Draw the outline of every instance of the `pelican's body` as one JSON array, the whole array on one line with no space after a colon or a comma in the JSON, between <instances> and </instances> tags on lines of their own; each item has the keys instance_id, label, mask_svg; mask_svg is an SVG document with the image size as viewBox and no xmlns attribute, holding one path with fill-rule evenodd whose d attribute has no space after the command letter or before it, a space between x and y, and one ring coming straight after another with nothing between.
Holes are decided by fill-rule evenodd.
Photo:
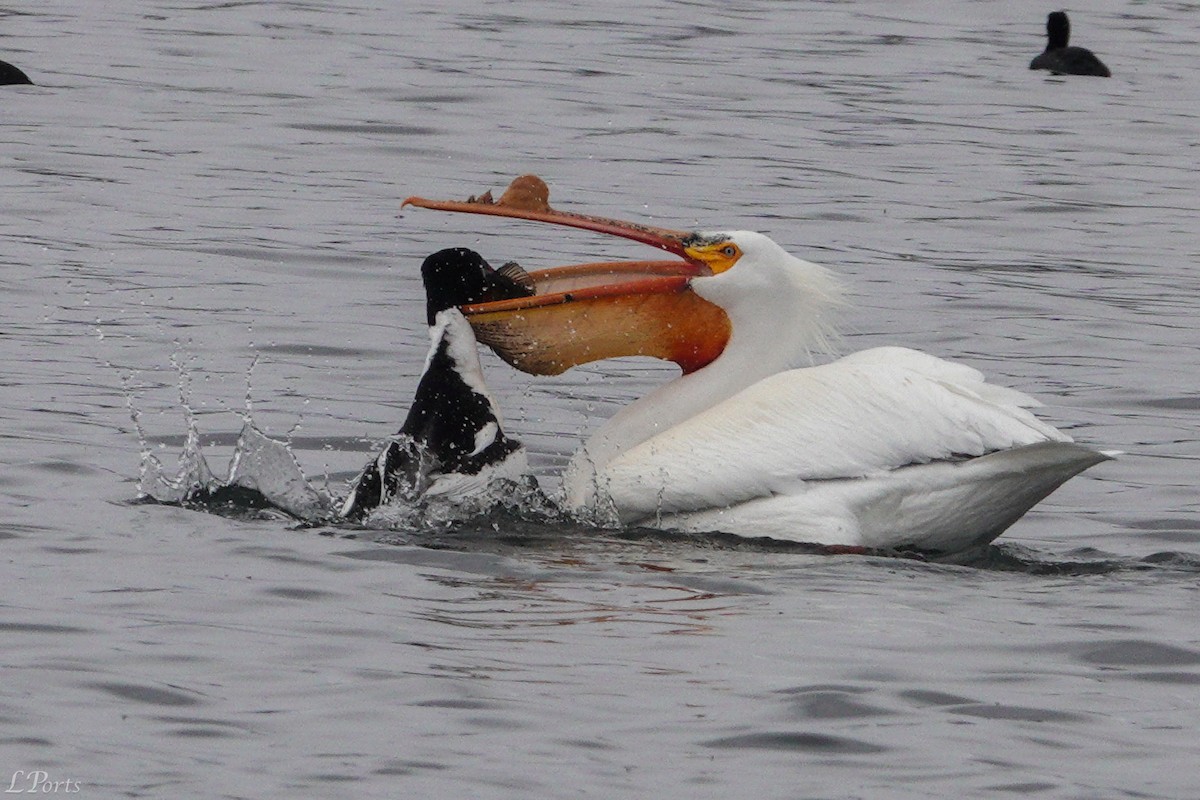
<instances>
[{"instance_id":1,"label":"pelican's body","mask_svg":"<svg viewBox=\"0 0 1200 800\"><path fill-rule=\"evenodd\" d=\"M628 264L615 285L611 263L533 273L538 297L462 307L477 334L507 360L528 371L553 374L578 363L614 355L657 354L680 363L684 374L614 415L574 456L564 477L565 505L594 519L598 513L626 524L692 531L716 531L830 545L952 553L988 543L1069 477L1107 458L1103 453L1071 443L1071 438L1029 413L1036 401L1015 390L991 385L975 369L904 348L877 348L814 367L811 354L822 350L833 327L827 315L838 302L838 283L826 269L792 256L763 234L744 231L692 234L556 212L544 202L535 210L490 202L482 206L410 199L426 207L536 219L607 232L650 243L683 257L686 263L636 262L644 271L662 270L666 277L630 279ZM663 333L623 338L613 332L636 321L642 327L676 301L687 315L661 321ZM583 277L606 282L588 286Z\"/></svg>"},{"instance_id":2,"label":"pelican's body","mask_svg":"<svg viewBox=\"0 0 1200 800\"><path fill-rule=\"evenodd\" d=\"M610 509L622 523L693 531L708 530L834 545L952 551L988 542L1069 477L1106 456L1070 443L1070 437L1034 417L1027 409L1038 403L1020 392L987 384L977 370L909 349L890 347L866 350L825 365L791 368L828 329L823 314L836 295L836 286L824 268L792 257L761 233L741 232L704 235L703 240L733 244L740 252L737 266L691 281L693 290L729 313L734 333L722 354L707 366L682 376L618 413L574 456L564 483L568 505L577 509Z\"/></svg>"},{"instance_id":3,"label":"pelican's body","mask_svg":"<svg viewBox=\"0 0 1200 800\"><path fill-rule=\"evenodd\" d=\"M890 347L864 351L832 363L777 373L599 463L590 451L603 451L616 431L605 428L575 457L566 484L568 503L578 509L610 507L623 523L692 531L719 531L820 544L953 552L990 541L1066 479L1105 458L1100 453L1070 443L1069 437L1036 419L1023 407L1031 402L1021 394L985 383L975 370L911 350Z\"/></svg>"}]
</instances>

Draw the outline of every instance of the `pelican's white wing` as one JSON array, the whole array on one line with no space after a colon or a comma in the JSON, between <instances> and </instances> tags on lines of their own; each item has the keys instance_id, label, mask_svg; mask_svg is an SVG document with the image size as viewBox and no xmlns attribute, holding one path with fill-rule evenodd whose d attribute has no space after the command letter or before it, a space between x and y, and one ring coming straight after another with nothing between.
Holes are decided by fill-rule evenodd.
<instances>
[{"instance_id":1,"label":"pelican's white wing","mask_svg":"<svg viewBox=\"0 0 1200 800\"><path fill-rule=\"evenodd\" d=\"M1040 421L1022 407L1035 403L1020 392L988 385L976 370L904 348L882 348L861 353L824 366L787 371L768 377L732 397L617 456L601 470L598 489L609 496L625 522L665 514L733 506L760 498L804 492L806 482L877 476L908 465L982 454L1047 441L1070 441L1069 437Z\"/></svg>"}]
</instances>

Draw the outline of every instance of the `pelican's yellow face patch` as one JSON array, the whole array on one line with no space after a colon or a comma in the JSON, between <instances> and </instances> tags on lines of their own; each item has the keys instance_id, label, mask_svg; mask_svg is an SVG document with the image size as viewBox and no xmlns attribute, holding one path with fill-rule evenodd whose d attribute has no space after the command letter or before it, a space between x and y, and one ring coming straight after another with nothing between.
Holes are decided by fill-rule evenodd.
<instances>
[{"instance_id":1,"label":"pelican's yellow face patch","mask_svg":"<svg viewBox=\"0 0 1200 800\"><path fill-rule=\"evenodd\" d=\"M685 252L688 257L706 264L714 275L724 272L733 267L742 255L741 249L731 240L726 239L686 247Z\"/></svg>"}]
</instances>

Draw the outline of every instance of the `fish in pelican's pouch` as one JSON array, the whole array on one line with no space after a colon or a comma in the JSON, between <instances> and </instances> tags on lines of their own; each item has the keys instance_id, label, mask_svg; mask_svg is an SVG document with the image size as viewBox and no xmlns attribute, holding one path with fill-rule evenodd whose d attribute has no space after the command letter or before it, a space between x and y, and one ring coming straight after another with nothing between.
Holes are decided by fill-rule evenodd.
<instances>
[{"instance_id":1,"label":"fish in pelican's pouch","mask_svg":"<svg viewBox=\"0 0 1200 800\"><path fill-rule=\"evenodd\" d=\"M397 498L411 503L430 493L480 491L496 478L522 476L526 471L526 456L520 443L505 436L498 410L484 382L472 329L456 306L461 304L529 295L526 273L514 262L494 271L480 255L466 248L452 248L430 255L421 268L427 296L427 319L430 325L431 347L407 419L379 455L365 466L341 508L343 518L360 519L373 509Z\"/></svg>"}]
</instances>

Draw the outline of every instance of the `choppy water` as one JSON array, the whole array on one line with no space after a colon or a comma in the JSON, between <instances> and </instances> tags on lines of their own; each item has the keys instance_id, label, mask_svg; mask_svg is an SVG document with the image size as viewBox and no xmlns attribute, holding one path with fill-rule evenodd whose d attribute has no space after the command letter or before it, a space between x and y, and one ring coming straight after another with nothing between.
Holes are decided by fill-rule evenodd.
<instances>
[{"instance_id":1,"label":"choppy water","mask_svg":"<svg viewBox=\"0 0 1200 800\"><path fill-rule=\"evenodd\" d=\"M1197 334L1200 117L1196 4L1101 1L1073 11L1075 41L1098 51L1115 78L1057 79L1025 68L1042 46L1046 6L1025 2L738 2L70 3L51 0L0 13L0 57L21 66L38 86L0 88L2 359L0 784L40 771L90 797L916 797L1177 798L1194 796L1200 768L1195 732L1200 696ZM854 290L846 348L897 342L963 360L1046 401L1045 416L1082 441L1128 453L1068 483L970 567L846 556L540 525L512 516L447 532L346 538L350 530L298 528L279 518L236 520L134 502L141 448L126 401L132 398L149 441L168 464L184 443L186 399L215 465L231 454L248 401L256 424L290 443L308 477L337 489L402 418L426 349L417 265L428 252L460 244L534 268L641 249L534 226L398 211L405 195L467 196L531 171L548 179L557 205L683 226L760 228L797 254L838 268ZM549 381L517 375L489 357L488 380L540 472L550 477L595 422L671 373L644 361L601 364Z\"/></svg>"}]
</instances>

